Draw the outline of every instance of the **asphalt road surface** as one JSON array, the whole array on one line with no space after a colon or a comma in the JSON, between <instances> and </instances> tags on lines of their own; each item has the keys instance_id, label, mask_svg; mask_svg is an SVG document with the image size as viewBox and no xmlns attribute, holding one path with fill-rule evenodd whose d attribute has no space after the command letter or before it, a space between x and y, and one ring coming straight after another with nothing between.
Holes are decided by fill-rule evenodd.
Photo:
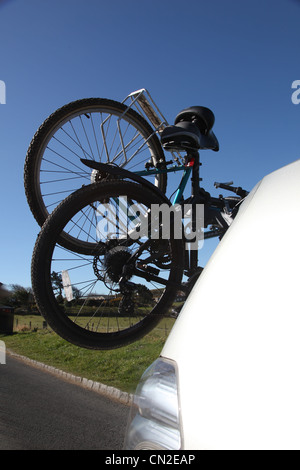
<instances>
[{"instance_id":1,"label":"asphalt road surface","mask_svg":"<svg viewBox=\"0 0 300 470\"><path fill-rule=\"evenodd\" d=\"M90 390L66 381L47 372L33 367L19 360L7 355L6 364L0 364L0 450L121 450L123 445L125 430L129 411L129 407L121 404Z\"/></svg>"}]
</instances>

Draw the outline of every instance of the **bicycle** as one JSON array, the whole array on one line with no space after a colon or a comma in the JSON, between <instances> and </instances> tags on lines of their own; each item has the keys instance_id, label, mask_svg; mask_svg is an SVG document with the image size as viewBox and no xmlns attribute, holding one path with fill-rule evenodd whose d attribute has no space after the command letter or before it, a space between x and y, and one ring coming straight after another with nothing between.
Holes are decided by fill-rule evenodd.
<instances>
[{"instance_id":1,"label":"bicycle","mask_svg":"<svg viewBox=\"0 0 300 470\"><path fill-rule=\"evenodd\" d=\"M101 181L101 177L98 172L89 170L80 160L83 158L115 164L133 171L144 168L144 164L149 160L163 167L165 158L159 139L159 132L167 125L167 121L155 104L147 90L141 89L130 94L121 102L100 98L89 98L77 100L63 106L51 114L40 126L32 139L27 152L24 168L24 184L27 201L32 213L38 224L42 226L51 212L66 196L83 185ZM154 183L161 191L165 193L167 181L165 173L156 176ZM62 237L67 247L71 247L72 240L66 233Z\"/></svg>"},{"instance_id":2,"label":"bicycle","mask_svg":"<svg viewBox=\"0 0 300 470\"><path fill-rule=\"evenodd\" d=\"M200 186L199 168L201 164L199 158L199 149L218 150L218 142L213 132L214 115L208 108L192 107L178 114L174 126L165 125L159 136L164 149L176 154L185 151L184 163L180 164L176 156L175 162L151 158L145 169L133 172L119 166L81 158L81 163L92 170L96 181L73 192L56 207L44 224L36 242L32 259L32 285L38 308L50 325L60 336L81 347L96 349L109 349L126 345L142 337L156 326L163 316L168 314L178 291L182 291L188 295L202 271L198 263L198 249L189 249L193 240L187 234L182 221L186 215L185 207L188 206L189 218L188 226L193 236L200 232L204 239L215 237L222 238L237 213L240 203L249 194L240 187L232 187L231 183L215 183L216 187L233 191L235 196L214 198ZM162 177L173 171L182 171L183 175L172 203L157 184ZM165 223L154 209L163 206L168 208L171 219L168 236L163 236ZM183 201L183 191L190 178L192 183L191 196ZM202 228L197 226L197 210L200 205L204 210ZM174 220L181 220L179 230L175 230ZM154 183L148 180L144 176L151 176ZM66 245L66 235L69 239Z\"/></svg>"}]
</instances>

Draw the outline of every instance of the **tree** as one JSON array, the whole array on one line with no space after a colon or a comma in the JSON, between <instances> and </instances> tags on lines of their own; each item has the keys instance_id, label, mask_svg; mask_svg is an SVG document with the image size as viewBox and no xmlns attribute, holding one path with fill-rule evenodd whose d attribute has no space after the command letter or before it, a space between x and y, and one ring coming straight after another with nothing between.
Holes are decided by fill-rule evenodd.
<instances>
[{"instance_id":1,"label":"tree","mask_svg":"<svg viewBox=\"0 0 300 470\"><path fill-rule=\"evenodd\" d=\"M3 284L3 283L0 282L0 299L7 299L9 297L10 293L5 287Z\"/></svg>"},{"instance_id":2,"label":"tree","mask_svg":"<svg viewBox=\"0 0 300 470\"><path fill-rule=\"evenodd\" d=\"M62 292L63 288L62 278L61 274L57 273L53 271L51 274L51 280L53 288L58 290L58 295L61 296L62 296Z\"/></svg>"},{"instance_id":3,"label":"tree","mask_svg":"<svg viewBox=\"0 0 300 470\"><path fill-rule=\"evenodd\" d=\"M142 306L143 305L151 304L153 300L153 296L151 292L145 285L139 284L137 287L137 291L139 298L139 302Z\"/></svg>"},{"instance_id":4,"label":"tree","mask_svg":"<svg viewBox=\"0 0 300 470\"><path fill-rule=\"evenodd\" d=\"M22 307L24 308L28 311L26 312L30 311L34 303L34 297L31 288L26 288L17 284L12 284L10 287L10 294L8 298L8 302L13 305L11 306L18 307Z\"/></svg>"},{"instance_id":5,"label":"tree","mask_svg":"<svg viewBox=\"0 0 300 470\"><path fill-rule=\"evenodd\" d=\"M74 299L76 300L80 299L81 295L81 293L80 289L76 288L78 287L72 286L73 294Z\"/></svg>"}]
</instances>

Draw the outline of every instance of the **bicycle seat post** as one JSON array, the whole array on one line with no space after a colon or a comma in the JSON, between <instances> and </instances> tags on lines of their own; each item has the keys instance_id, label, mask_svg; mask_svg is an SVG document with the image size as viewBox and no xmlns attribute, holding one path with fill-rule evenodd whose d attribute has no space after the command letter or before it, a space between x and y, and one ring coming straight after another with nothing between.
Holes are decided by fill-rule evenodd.
<instances>
[{"instance_id":1,"label":"bicycle seat post","mask_svg":"<svg viewBox=\"0 0 300 470\"><path fill-rule=\"evenodd\" d=\"M192 175L191 179L192 185L192 190L191 192L193 197L197 196L199 192L200 183L201 179L199 174L199 170L201 165L199 156L199 152L196 150L190 150L187 152L187 156L188 164L193 167L192 168Z\"/></svg>"},{"instance_id":2,"label":"bicycle seat post","mask_svg":"<svg viewBox=\"0 0 300 470\"><path fill-rule=\"evenodd\" d=\"M186 156L187 164L192 167L191 188L192 215L192 232L196 234L196 226L197 228L196 219L196 206L199 194L200 183L201 179L199 175L199 169L201 164L200 162L200 158L198 150L193 149L189 149ZM189 265L189 269L190 273L194 273L198 265L198 250L193 250L190 254Z\"/></svg>"}]
</instances>

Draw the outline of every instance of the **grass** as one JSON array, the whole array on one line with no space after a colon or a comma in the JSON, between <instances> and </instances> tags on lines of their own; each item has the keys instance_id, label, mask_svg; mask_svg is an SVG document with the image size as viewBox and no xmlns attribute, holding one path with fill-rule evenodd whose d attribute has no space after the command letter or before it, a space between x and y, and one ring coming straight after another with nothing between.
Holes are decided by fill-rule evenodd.
<instances>
[{"instance_id":1,"label":"grass","mask_svg":"<svg viewBox=\"0 0 300 470\"><path fill-rule=\"evenodd\" d=\"M28 331L18 320L19 330L11 335L0 335L0 339L5 342L6 348L16 353L60 369L66 372L115 387L123 391L133 393L143 372L159 355L174 321L166 318L163 323L142 339L130 345L118 349L106 351L99 351L89 350L77 347L64 340L49 329L35 329ZM33 317L29 319L34 327L37 322L42 321L41 317Z\"/></svg>"}]
</instances>

